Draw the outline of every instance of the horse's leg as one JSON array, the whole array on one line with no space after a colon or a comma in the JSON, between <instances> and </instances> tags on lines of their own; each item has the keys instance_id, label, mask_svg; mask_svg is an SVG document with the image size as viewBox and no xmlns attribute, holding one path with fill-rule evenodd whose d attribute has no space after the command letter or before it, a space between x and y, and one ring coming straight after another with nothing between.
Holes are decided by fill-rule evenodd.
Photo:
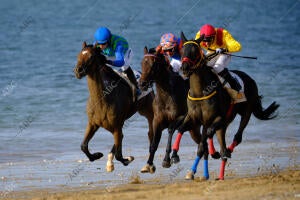
<instances>
[{"instance_id":1,"label":"horse's leg","mask_svg":"<svg viewBox=\"0 0 300 200\"><path fill-rule=\"evenodd\" d=\"M120 161L124 166L126 166L131 162L135 159L133 158L135 157L131 156L124 158L122 154L122 143L123 137L122 128L120 127L118 128L116 128L113 133L114 139L115 155L116 160Z\"/></svg>"},{"instance_id":2,"label":"horse's leg","mask_svg":"<svg viewBox=\"0 0 300 200\"><path fill-rule=\"evenodd\" d=\"M236 146L242 142L242 138L243 132L249 121L251 116L251 111L246 111L246 114L242 115L241 118L240 124L237 132L235 135L232 143L228 148L230 152L234 152L233 151Z\"/></svg>"},{"instance_id":3,"label":"horse's leg","mask_svg":"<svg viewBox=\"0 0 300 200\"><path fill-rule=\"evenodd\" d=\"M104 155L100 152L97 152L93 154L91 154L88 148L89 141L91 140L97 130L98 130L99 126L88 123L87 127L86 128L85 135L83 141L81 145L81 149L86 155L89 159L91 161L93 161L101 158Z\"/></svg>"},{"instance_id":4,"label":"horse's leg","mask_svg":"<svg viewBox=\"0 0 300 200\"><path fill-rule=\"evenodd\" d=\"M231 157L231 153L226 147L225 135L226 131L226 127L219 129L216 131L218 141L220 145L220 154L222 159L226 158L230 158Z\"/></svg>"},{"instance_id":5,"label":"horse's leg","mask_svg":"<svg viewBox=\"0 0 300 200\"><path fill-rule=\"evenodd\" d=\"M172 138L175 131L181 124L183 121L185 117L186 116L179 116L174 122L169 125L168 130L168 139L166 151L165 157L163 161L162 165L164 168L168 168L171 167L171 163L170 154L172 150L171 148L172 144Z\"/></svg>"},{"instance_id":6,"label":"horse's leg","mask_svg":"<svg viewBox=\"0 0 300 200\"><path fill-rule=\"evenodd\" d=\"M201 142L198 144L197 155L192 166L190 171L187 173L185 178L188 180L192 180L194 179L194 175L197 171L197 168L200 161L203 156L204 156L204 165L203 163L204 169L204 178L207 180L209 178L208 171L208 152L206 132L206 128L203 128L203 132Z\"/></svg>"},{"instance_id":7,"label":"horse's leg","mask_svg":"<svg viewBox=\"0 0 300 200\"><path fill-rule=\"evenodd\" d=\"M107 162L106 167L107 172L112 172L114 169L114 165L113 160L115 153L115 145L113 145L113 146L110 153L108 154L108 158Z\"/></svg>"},{"instance_id":8,"label":"horse's leg","mask_svg":"<svg viewBox=\"0 0 300 200\"><path fill-rule=\"evenodd\" d=\"M171 149L172 142L172 138L174 131L171 130L173 129L169 129L168 132L168 138L166 152L162 165L165 168L170 168L171 166L171 161L170 157Z\"/></svg>"},{"instance_id":9,"label":"horse's leg","mask_svg":"<svg viewBox=\"0 0 300 200\"><path fill-rule=\"evenodd\" d=\"M219 178L218 176L217 180L224 180L225 168L227 160L227 158L222 158L220 169Z\"/></svg>"},{"instance_id":10,"label":"horse's leg","mask_svg":"<svg viewBox=\"0 0 300 200\"><path fill-rule=\"evenodd\" d=\"M153 123L154 137L150 145L149 150L149 155L147 163L141 170L141 173L155 173L156 168L154 164L153 165L154 156L159 144L161 137L163 128L160 126L161 122L156 122L158 121L154 119Z\"/></svg>"},{"instance_id":11,"label":"horse's leg","mask_svg":"<svg viewBox=\"0 0 300 200\"><path fill-rule=\"evenodd\" d=\"M215 159L219 159L221 157L220 153L216 151L214 146L213 139L214 138L208 138L209 144L209 153L211 156L211 157Z\"/></svg>"},{"instance_id":12,"label":"horse's leg","mask_svg":"<svg viewBox=\"0 0 300 200\"><path fill-rule=\"evenodd\" d=\"M226 131L226 127L225 127L216 131L216 132L220 146L221 149L220 152L222 160L220 168L220 172L218 180L224 180L225 166L226 166L227 158L230 158L231 156L231 152L226 148L225 135Z\"/></svg>"},{"instance_id":13,"label":"horse's leg","mask_svg":"<svg viewBox=\"0 0 300 200\"><path fill-rule=\"evenodd\" d=\"M171 158L171 162L172 164L179 163L180 161L180 159L177 153L179 150L180 141L182 136L184 132L191 129L192 121L188 114L184 120L182 124L178 129L178 131L177 136L172 148L173 150L172 156Z\"/></svg>"}]
</instances>

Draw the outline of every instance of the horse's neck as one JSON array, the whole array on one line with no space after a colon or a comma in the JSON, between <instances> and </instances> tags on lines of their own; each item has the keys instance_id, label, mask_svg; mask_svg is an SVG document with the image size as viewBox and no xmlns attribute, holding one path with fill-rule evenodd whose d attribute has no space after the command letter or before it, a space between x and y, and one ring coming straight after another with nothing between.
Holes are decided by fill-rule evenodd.
<instances>
[{"instance_id":1,"label":"horse's neck","mask_svg":"<svg viewBox=\"0 0 300 200\"><path fill-rule=\"evenodd\" d=\"M172 86L171 74L172 72L166 69L165 66L162 66L161 69L162 69L155 80L156 84L157 95L158 94L160 96L173 96L174 90L174 88Z\"/></svg>"},{"instance_id":2,"label":"horse's neck","mask_svg":"<svg viewBox=\"0 0 300 200\"><path fill-rule=\"evenodd\" d=\"M193 96L197 97L206 96L208 92L208 90L211 90L216 85L217 81L217 80L213 74L214 73L209 70L211 69L206 68L204 69L200 69L200 71L193 73L192 74L190 77L190 92L192 95Z\"/></svg>"},{"instance_id":3,"label":"horse's neck","mask_svg":"<svg viewBox=\"0 0 300 200\"><path fill-rule=\"evenodd\" d=\"M96 70L95 72L90 73L87 77L88 88L89 90L91 100L96 100L97 102L101 101L102 102L106 99L102 98L104 97L103 93L104 85L103 81L101 77L100 71Z\"/></svg>"}]
</instances>

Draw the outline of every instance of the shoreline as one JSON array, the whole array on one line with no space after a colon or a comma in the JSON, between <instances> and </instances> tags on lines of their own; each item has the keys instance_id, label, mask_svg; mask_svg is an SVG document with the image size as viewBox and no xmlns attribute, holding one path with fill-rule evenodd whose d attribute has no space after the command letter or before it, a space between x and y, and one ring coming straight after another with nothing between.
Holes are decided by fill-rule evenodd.
<instances>
[{"instance_id":1,"label":"shoreline","mask_svg":"<svg viewBox=\"0 0 300 200\"><path fill-rule=\"evenodd\" d=\"M59 200L70 199L83 199L170 199L174 200L179 199L243 199L300 199L300 169L298 165L293 168L289 168L274 172L270 171L268 174L254 175L247 177L229 177L223 181L210 180L204 181L198 178L192 181L187 181L183 179L177 179L172 182L164 183L164 180L157 180L153 179L141 180L139 175L131 178L128 183L114 186L110 188L108 187L99 186L88 188L75 187L63 188L28 190L30 191L12 191L5 196L4 199L19 199L50 200L61 199Z\"/></svg>"}]
</instances>

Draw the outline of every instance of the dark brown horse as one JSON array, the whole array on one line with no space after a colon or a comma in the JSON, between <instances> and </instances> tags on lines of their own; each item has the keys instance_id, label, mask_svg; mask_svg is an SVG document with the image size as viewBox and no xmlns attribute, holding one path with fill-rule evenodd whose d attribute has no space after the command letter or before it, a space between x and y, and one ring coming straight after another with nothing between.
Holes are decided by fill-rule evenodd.
<instances>
[{"instance_id":1,"label":"dark brown horse","mask_svg":"<svg viewBox=\"0 0 300 200\"><path fill-rule=\"evenodd\" d=\"M79 80L86 75L90 97L87 102L87 107L88 123L86 129L84 138L81 147L82 151L86 154L90 161L93 161L100 158L104 155L100 152L91 154L88 148L88 144L100 126L112 133L114 138L114 143L108 158L107 167L107 171L114 171L114 166L112 160L115 155L115 158L126 166L134 159L132 156L124 158L122 154L122 143L123 135L122 128L126 119L130 118L134 113L138 112L147 118L149 127L148 133L149 143L153 138L152 124L153 118L152 103L154 98L154 94L153 92L138 101L134 101L132 90L126 81L110 68L106 64L106 57L102 55L100 49L95 47L97 45L87 45L84 41L82 50L78 55L77 65L74 69L74 73Z\"/></svg>"},{"instance_id":2,"label":"dark brown horse","mask_svg":"<svg viewBox=\"0 0 300 200\"><path fill-rule=\"evenodd\" d=\"M171 165L170 153L171 153L172 136L175 130L182 122L187 112L187 107L186 100L188 88L188 84L178 73L174 73L171 68L164 55L159 52L154 53L154 52L149 53L147 48L145 46L144 53L144 57L142 61L142 74L140 80L141 89L146 90L151 82L155 82L156 86L156 94L153 103L153 107L154 115L153 124L154 138L150 146L149 151L150 154L146 165L142 168L141 172L146 173L155 173L155 167L153 163L154 155L158 147L161 138L162 132L164 129L168 128L169 132L168 143L165 157L163 163L163 167L170 167ZM188 129L194 141L198 144L201 140L200 129L199 125Z\"/></svg>"},{"instance_id":3,"label":"dark brown horse","mask_svg":"<svg viewBox=\"0 0 300 200\"><path fill-rule=\"evenodd\" d=\"M273 115L279 106L275 101L266 109L263 109L261 102L262 97L258 95L258 91L257 86L254 80L244 72L233 70L244 82L244 90L247 101L233 105L231 98L220 83L218 78L212 71L210 67L206 66L205 57L203 54L199 44L202 40L194 41L187 41L183 33L182 33L180 38L184 41L182 60L182 69L185 75L190 77L190 86L188 104L188 114L180 128L178 129L180 133L186 131L186 125L192 121L203 125L202 140L199 145L196 159L191 171L195 173L199 161L203 155L207 150L207 137L212 138L215 133L217 134L218 141L220 145L220 154L222 158L222 162L220 172L219 179L224 179L224 171L227 158L230 158L234 148L242 142L242 135L244 130L248 123L252 113L253 113L255 117L261 120L267 120L272 119L277 115ZM227 127L233 120L238 113L241 117L240 125L237 132L234 137L233 141L229 148L226 148L225 135Z\"/></svg>"}]
</instances>

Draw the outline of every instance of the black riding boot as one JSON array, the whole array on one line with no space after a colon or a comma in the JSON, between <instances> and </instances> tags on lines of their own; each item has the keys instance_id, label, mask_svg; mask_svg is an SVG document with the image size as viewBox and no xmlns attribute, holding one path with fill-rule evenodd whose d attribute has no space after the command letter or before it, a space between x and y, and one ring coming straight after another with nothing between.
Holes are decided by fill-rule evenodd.
<instances>
[{"instance_id":1,"label":"black riding boot","mask_svg":"<svg viewBox=\"0 0 300 200\"><path fill-rule=\"evenodd\" d=\"M135 76L134 73L130 67L127 68L127 69L123 71L127 76L130 81L136 86L136 89L137 95L140 95L141 91L139 89L137 81Z\"/></svg>"},{"instance_id":2,"label":"black riding boot","mask_svg":"<svg viewBox=\"0 0 300 200\"><path fill-rule=\"evenodd\" d=\"M226 67L224 70L218 73L218 75L219 75L223 78L225 79L225 83L228 82L230 84L231 88L237 91L238 93L242 88L237 79L236 79L232 76L231 75Z\"/></svg>"}]
</instances>

